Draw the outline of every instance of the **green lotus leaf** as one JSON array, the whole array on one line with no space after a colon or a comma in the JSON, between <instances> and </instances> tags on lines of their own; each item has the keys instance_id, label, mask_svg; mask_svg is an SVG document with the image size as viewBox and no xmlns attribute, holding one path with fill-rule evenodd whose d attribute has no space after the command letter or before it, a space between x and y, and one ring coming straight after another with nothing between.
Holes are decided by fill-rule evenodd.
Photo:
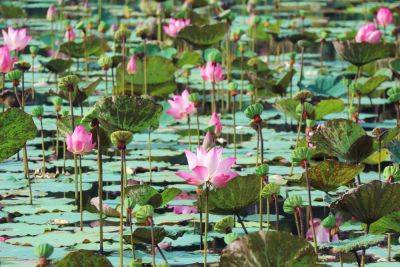
<instances>
[{"instance_id":1,"label":"green lotus leaf","mask_svg":"<svg viewBox=\"0 0 400 267\"><path fill-rule=\"evenodd\" d=\"M26 13L24 9L21 7L13 4L11 5L0 5L0 13L2 18L5 19L18 19L25 18L27 14Z\"/></svg>"},{"instance_id":2,"label":"green lotus leaf","mask_svg":"<svg viewBox=\"0 0 400 267\"><path fill-rule=\"evenodd\" d=\"M132 240L134 244L139 243L152 244L151 233L151 227L139 227L135 229L134 230L132 236ZM158 226L154 227L154 236L155 242L156 244L162 242L162 240L166 237L173 239L176 239L184 234L181 232L168 231L163 227L156 227ZM126 243L131 243L131 235L124 235L123 237Z\"/></svg>"},{"instance_id":3,"label":"green lotus leaf","mask_svg":"<svg viewBox=\"0 0 400 267\"><path fill-rule=\"evenodd\" d=\"M74 106L79 106L87 99L94 94L95 91L98 85L102 82L102 78L97 78L97 79L93 81L87 85L78 89L74 91L72 95L73 103ZM57 92L53 92L55 91L51 90L49 91L51 95L56 95L67 101L69 101L69 97L68 93L64 90L60 90Z\"/></svg>"},{"instance_id":4,"label":"green lotus leaf","mask_svg":"<svg viewBox=\"0 0 400 267\"><path fill-rule=\"evenodd\" d=\"M364 165L360 164L356 165L344 163L339 162L335 160L326 160L321 162L320 162L315 165L311 165L308 169L308 176L311 186L316 189L326 192L334 191L341 186L345 186L351 182L357 175L363 171ZM303 173L302 177L305 182L305 173Z\"/></svg>"},{"instance_id":5,"label":"green lotus leaf","mask_svg":"<svg viewBox=\"0 0 400 267\"><path fill-rule=\"evenodd\" d=\"M162 106L147 98L124 96L116 96L112 97L106 97L99 100L83 120L84 121L90 121L94 118L96 118L100 121L100 125L109 133L119 130L123 130L130 131L134 133L144 131L150 128L154 129L158 128L159 120L162 110Z\"/></svg>"},{"instance_id":6,"label":"green lotus leaf","mask_svg":"<svg viewBox=\"0 0 400 267\"><path fill-rule=\"evenodd\" d=\"M369 156L373 151L373 138L367 135L364 129L358 124L352 121L344 119L334 119L326 122L324 126L319 128L312 137L312 141L314 144L318 144L319 149L324 153L328 155L335 156L342 160L350 162L360 162Z\"/></svg>"},{"instance_id":7,"label":"green lotus leaf","mask_svg":"<svg viewBox=\"0 0 400 267\"><path fill-rule=\"evenodd\" d=\"M141 184L143 185L137 185L129 186L125 188L125 196L132 200L132 206L139 205L141 206L146 205L151 205L154 207L159 207L162 203L163 200L161 194L155 189L149 185L145 184Z\"/></svg>"},{"instance_id":8,"label":"green lotus leaf","mask_svg":"<svg viewBox=\"0 0 400 267\"><path fill-rule=\"evenodd\" d=\"M396 58L398 59L391 60L389 63L389 66L392 71L393 71L394 75L398 78L400 78L400 58Z\"/></svg>"},{"instance_id":9,"label":"green lotus leaf","mask_svg":"<svg viewBox=\"0 0 400 267\"><path fill-rule=\"evenodd\" d=\"M326 116L333 113L338 113L343 111L345 107L345 103L340 99L324 99L326 100L321 100L315 107L315 118L316 120L320 120L324 118Z\"/></svg>"},{"instance_id":10,"label":"green lotus leaf","mask_svg":"<svg viewBox=\"0 0 400 267\"><path fill-rule=\"evenodd\" d=\"M68 59L67 60L61 59L52 59L46 62L44 61L40 61L41 64L47 69L51 72L56 74L60 74L64 72L70 68L72 66L73 62L72 60Z\"/></svg>"},{"instance_id":11,"label":"green lotus leaf","mask_svg":"<svg viewBox=\"0 0 400 267\"><path fill-rule=\"evenodd\" d=\"M347 213L355 218L355 219L368 225L372 224L381 218L399 208L400 208L400 183L388 183L375 180L369 182L347 192L331 205L331 208Z\"/></svg>"},{"instance_id":12,"label":"green lotus leaf","mask_svg":"<svg viewBox=\"0 0 400 267\"><path fill-rule=\"evenodd\" d=\"M307 88L315 94L327 96L339 97L345 95L347 91L347 88L343 81L343 79L341 76L325 75L323 76L318 76L315 81L315 83L311 85Z\"/></svg>"},{"instance_id":13,"label":"green lotus leaf","mask_svg":"<svg viewBox=\"0 0 400 267\"><path fill-rule=\"evenodd\" d=\"M172 187L168 187L162 193L161 192L162 202L161 206L163 207L165 206L183 191L177 188Z\"/></svg>"},{"instance_id":14,"label":"green lotus leaf","mask_svg":"<svg viewBox=\"0 0 400 267\"><path fill-rule=\"evenodd\" d=\"M234 226L234 221L233 216L226 216L220 220L215 224L213 229L218 232L223 233L227 233L232 230L232 229Z\"/></svg>"},{"instance_id":15,"label":"green lotus leaf","mask_svg":"<svg viewBox=\"0 0 400 267\"><path fill-rule=\"evenodd\" d=\"M249 27L248 34L249 37L256 40L261 41L267 41L271 39L271 34L267 32L267 28L265 27L263 23L259 23L253 27Z\"/></svg>"},{"instance_id":16,"label":"green lotus leaf","mask_svg":"<svg viewBox=\"0 0 400 267\"><path fill-rule=\"evenodd\" d=\"M283 231L271 231L267 232L259 231L244 236L231 243L222 252L219 266L224 267L228 267L257 266L316 266L317 257L312 246L304 239Z\"/></svg>"},{"instance_id":17,"label":"green lotus leaf","mask_svg":"<svg viewBox=\"0 0 400 267\"><path fill-rule=\"evenodd\" d=\"M363 95L368 95L372 93L375 90L384 82L390 79L389 77L382 75L376 75L369 78L362 77L357 80L356 85L357 91Z\"/></svg>"},{"instance_id":18,"label":"green lotus leaf","mask_svg":"<svg viewBox=\"0 0 400 267\"><path fill-rule=\"evenodd\" d=\"M111 267L113 266L106 256L97 253L97 252L86 250L78 250L69 253L61 259L55 263L55 267L67 267L74 266L78 267L89 266L98 266Z\"/></svg>"},{"instance_id":19,"label":"green lotus leaf","mask_svg":"<svg viewBox=\"0 0 400 267\"><path fill-rule=\"evenodd\" d=\"M15 154L25 145L28 140L33 140L36 136L37 130L36 126L33 121L32 116L17 108L10 108L4 112L0 114L0 162L1 162Z\"/></svg>"},{"instance_id":20,"label":"green lotus leaf","mask_svg":"<svg viewBox=\"0 0 400 267\"><path fill-rule=\"evenodd\" d=\"M288 116L292 118L297 120L298 118L298 116L296 112L296 108L300 102L301 101L295 100L292 98L282 98L278 100L277 100L274 106L277 109Z\"/></svg>"},{"instance_id":21,"label":"green lotus leaf","mask_svg":"<svg viewBox=\"0 0 400 267\"><path fill-rule=\"evenodd\" d=\"M387 43L383 44L355 43L356 42L344 41L346 42L335 41L333 43L336 51L342 59L347 61L356 66L360 67L371 62L381 59L390 57L394 54L395 48L394 44Z\"/></svg>"},{"instance_id":22,"label":"green lotus leaf","mask_svg":"<svg viewBox=\"0 0 400 267\"><path fill-rule=\"evenodd\" d=\"M85 41L79 42L68 42L61 44L60 48L60 52L69 55L74 58L84 58L85 56L85 48L86 50L86 56L99 56L110 50L110 48L106 42L102 39L96 36L88 36Z\"/></svg>"},{"instance_id":23,"label":"green lotus leaf","mask_svg":"<svg viewBox=\"0 0 400 267\"><path fill-rule=\"evenodd\" d=\"M362 161L364 163L370 165L375 165L379 163L381 163L385 161L390 161L390 152L385 148L384 148L379 151L378 150L369 155L367 158Z\"/></svg>"},{"instance_id":24,"label":"green lotus leaf","mask_svg":"<svg viewBox=\"0 0 400 267\"><path fill-rule=\"evenodd\" d=\"M71 116L66 116L68 117L62 117L57 120L56 123L61 135L64 136L67 134L71 133L73 131L72 128L72 123ZM74 116L74 121L76 125L80 124L82 117L78 116ZM86 124L86 127L88 127L88 124Z\"/></svg>"},{"instance_id":25,"label":"green lotus leaf","mask_svg":"<svg viewBox=\"0 0 400 267\"><path fill-rule=\"evenodd\" d=\"M248 176L240 176L235 178L228 182L226 187L222 188L218 188L210 190L209 195L209 212L217 214L228 214L241 213L243 209L254 203L258 200L260 192L260 181L258 177L250 175ZM205 210L205 203L203 203L201 203L202 209L200 210ZM203 202L204 202L204 196L203 198Z\"/></svg>"},{"instance_id":26,"label":"green lotus leaf","mask_svg":"<svg viewBox=\"0 0 400 267\"><path fill-rule=\"evenodd\" d=\"M201 54L195 51L185 51L179 55L176 65L179 68L181 68L186 65L191 65L195 66L200 64L202 60Z\"/></svg>"},{"instance_id":27,"label":"green lotus leaf","mask_svg":"<svg viewBox=\"0 0 400 267\"><path fill-rule=\"evenodd\" d=\"M392 232L399 233L400 233L400 211L395 211L383 217L377 221L371 224L370 229L370 233L375 234L383 234Z\"/></svg>"},{"instance_id":28,"label":"green lotus leaf","mask_svg":"<svg viewBox=\"0 0 400 267\"><path fill-rule=\"evenodd\" d=\"M376 245L380 243L385 240L385 236L383 235L375 235L370 234L366 235L360 236L356 238L352 238L344 240L339 240L339 241L321 244L320 248L327 249L332 249L334 253L346 253L363 249L367 249L368 248Z\"/></svg>"},{"instance_id":29,"label":"green lotus leaf","mask_svg":"<svg viewBox=\"0 0 400 267\"><path fill-rule=\"evenodd\" d=\"M226 33L227 27L226 23L222 22L224 23L219 23L207 25L197 26L199 25L190 25L181 30L176 37L186 41L195 46L203 47L212 45L217 43L223 39Z\"/></svg>"}]
</instances>

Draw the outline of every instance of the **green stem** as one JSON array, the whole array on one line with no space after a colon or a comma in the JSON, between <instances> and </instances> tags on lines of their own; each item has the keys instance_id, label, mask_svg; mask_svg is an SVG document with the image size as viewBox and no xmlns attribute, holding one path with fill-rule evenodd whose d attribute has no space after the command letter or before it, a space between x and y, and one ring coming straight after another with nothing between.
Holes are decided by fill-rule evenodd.
<instances>
[{"instance_id":1,"label":"green stem","mask_svg":"<svg viewBox=\"0 0 400 267\"><path fill-rule=\"evenodd\" d=\"M59 157L59 130L58 123L56 122L56 158L57 160ZM56 119L57 122L58 121L59 117L59 113L57 111L56 115Z\"/></svg>"},{"instance_id":2,"label":"green stem","mask_svg":"<svg viewBox=\"0 0 400 267\"><path fill-rule=\"evenodd\" d=\"M154 227L154 223L152 218L150 218L151 232L151 246L152 262L152 266L154 267L156 266L155 255L155 244Z\"/></svg>"},{"instance_id":3,"label":"green stem","mask_svg":"<svg viewBox=\"0 0 400 267\"><path fill-rule=\"evenodd\" d=\"M262 196L261 192L262 194L263 182L263 178L264 177L260 176L260 185L259 202L259 226L260 232L263 228L263 213L262 208L263 210L262 203Z\"/></svg>"},{"instance_id":4,"label":"green stem","mask_svg":"<svg viewBox=\"0 0 400 267\"><path fill-rule=\"evenodd\" d=\"M65 173L66 167L66 146L65 137L63 140L63 173Z\"/></svg>"},{"instance_id":5,"label":"green stem","mask_svg":"<svg viewBox=\"0 0 400 267\"><path fill-rule=\"evenodd\" d=\"M389 233L387 234L388 238L387 243L388 254L388 258L387 258L390 263L391 259L391 233Z\"/></svg>"},{"instance_id":6,"label":"green stem","mask_svg":"<svg viewBox=\"0 0 400 267\"><path fill-rule=\"evenodd\" d=\"M26 144L25 144L23 148L23 156L24 170L25 178L26 178L28 182L29 194L29 204L32 205L33 203L32 189L31 185L31 181L29 175L29 171L28 160Z\"/></svg>"},{"instance_id":7,"label":"green stem","mask_svg":"<svg viewBox=\"0 0 400 267\"><path fill-rule=\"evenodd\" d=\"M237 151L236 134L236 100L234 95L233 97L233 112L232 110L233 118L233 130L234 152L234 157L237 158Z\"/></svg>"},{"instance_id":8,"label":"green stem","mask_svg":"<svg viewBox=\"0 0 400 267\"><path fill-rule=\"evenodd\" d=\"M208 200L209 188L208 184L206 184L205 193L205 212L206 216L205 218L204 237L203 244L204 256L203 254L204 261L203 263L204 267L208 266L207 265L208 244L207 242L208 234L208 230L209 216L208 211L209 213L208 206Z\"/></svg>"},{"instance_id":9,"label":"green stem","mask_svg":"<svg viewBox=\"0 0 400 267\"><path fill-rule=\"evenodd\" d=\"M74 161L74 170L75 188L75 202L78 206L78 170L77 157L74 153L73 155ZM75 123L73 107L72 96L72 91L70 91L68 92L69 98L70 111L71 121L72 131L70 132L73 132L75 128Z\"/></svg>"},{"instance_id":10,"label":"green stem","mask_svg":"<svg viewBox=\"0 0 400 267\"><path fill-rule=\"evenodd\" d=\"M83 156L79 155L79 190L80 198L79 196L80 214L80 230L83 231L83 189L82 172L82 157Z\"/></svg>"},{"instance_id":11,"label":"green stem","mask_svg":"<svg viewBox=\"0 0 400 267\"><path fill-rule=\"evenodd\" d=\"M146 95L148 94L147 81L147 50L146 40L143 41L144 51L143 63L144 75L144 95Z\"/></svg>"},{"instance_id":12,"label":"green stem","mask_svg":"<svg viewBox=\"0 0 400 267\"><path fill-rule=\"evenodd\" d=\"M121 166L120 191L120 208L119 233L120 237L119 244L119 267L123 267L123 221L124 201L124 172L125 174L124 167L125 169L124 163L124 159L125 151L126 150L122 149L120 150L121 156Z\"/></svg>"},{"instance_id":13,"label":"green stem","mask_svg":"<svg viewBox=\"0 0 400 267\"><path fill-rule=\"evenodd\" d=\"M189 149L191 152L191 126L190 119L190 115L188 115L187 120L188 127L188 131L189 137L188 135L189 139Z\"/></svg>"},{"instance_id":14,"label":"green stem","mask_svg":"<svg viewBox=\"0 0 400 267\"><path fill-rule=\"evenodd\" d=\"M149 170L149 176L150 184L152 184L152 155L151 151L152 153L151 138L151 128L149 128L148 133L148 154Z\"/></svg>"},{"instance_id":15,"label":"green stem","mask_svg":"<svg viewBox=\"0 0 400 267\"><path fill-rule=\"evenodd\" d=\"M35 79L35 70L34 68L35 58L36 57L32 56L32 66L31 64L32 70L32 85L31 83L32 91L32 98L34 101L35 95L35 85L34 87Z\"/></svg>"},{"instance_id":16,"label":"green stem","mask_svg":"<svg viewBox=\"0 0 400 267\"><path fill-rule=\"evenodd\" d=\"M270 208L269 197L268 197L266 202L267 206L267 228L268 226L267 231L269 231L270 225Z\"/></svg>"},{"instance_id":17,"label":"green stem","mask_svg":"<svg viewBox=\"0 0 400 267\"><path fill-rule=\"evenodd\" d=\"M198 148L200 145L200 133L199 118L199 114L197 110L196 114L197 130L197 142L198 140L197 144Z\"/></svg>"},{"instance_id":18,"label":"green stem","mask_svg":"<svg viewBox=\"0 0 400 267\"><path fill-rule=\"evenodd\" d=\"M378 175L380 181L381 179L381 137L377 137L379 138L378 143Z\"/></svg>"},{"instance_id":19,"label":"green stem","mask_svg":"<svg viewBox=\"0 0 400 267\"><path fill-rule=\"evenodd\" d=\"M97 134L97 153L98 173L98 188L99 208L99 215L100 219L99 224L100 247L100 250L99 250L102 255L103 251L103 226L104 222L103 215L103 171L102 161L101 146L100 129L100 128L97 124L96 128Z\"/></svg>"},{"instance_id":20,"label":"green stem","mask_svg":"<svg viewBox=\"0 0 400 267\"><path fill-rule=\"evenodd\" d=\"M310 183L308 175L308 163L309 162L305 161L305 174L307 187L308 199L308 203L309 215L309 219L311 222L311 226L312 230L313 238L315 253L318 253L318 246L317 242L315 229L313 220L312 201L311 196L311 192Z\"/></svg>"},{"instance_id":21,"label":"green stem","mask_svg":"<svg viewBox=\"0 0 400 267\"><path fill-rule=\"evenodd\" d=\"M212 113L216 112L216 97L215 82L212 82L212 103L211 108Z\"/></svg>"},{"instance_id":22,"label":"green stem","mask_svg":"<svg viewBox=\"0 0 400 267\"><path fill-rule=\"evenodd\" d=\"M132 214L132 210L129 214L130 228L130 239L131 243L132 257L134 261L135 259L135 248L133 238L133 229Z\"/></svg>"},{"instance_id":23,"label":"green stem","mask_svg":"<svg viewBox=\"0 0 400 267\"><path fill-rule=\"evenodd\" d=\"M38 119L40 120L41 134L42 151L42 175L44 176L46 173L46 167L45 150L44 138L43 123L42 118Z\"/></svg>"}]
</instances>

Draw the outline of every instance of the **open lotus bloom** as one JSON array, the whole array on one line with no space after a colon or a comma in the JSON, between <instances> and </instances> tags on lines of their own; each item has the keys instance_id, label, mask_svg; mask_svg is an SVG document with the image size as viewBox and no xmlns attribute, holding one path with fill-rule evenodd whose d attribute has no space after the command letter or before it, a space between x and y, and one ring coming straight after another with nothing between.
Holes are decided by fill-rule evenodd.
<instances>
[{"instance_id":1,"label":"open lotus bloom","mask_svg":"<svg viewBox=\"0 0 400 267\"><path fill-rule=\"evenodd\" d=\"M12 27L8 27L8 31L2 30L3 37L4 41L4 43L8 48L11 51L15 51L13 50L19 51L23 50L28 44L31 41L32 37L27 34L27 30L25 28L21 29L13 29Z\"/></svg>"},{"instance_id":2,"label":"open lotus bloom","mask_svg":"<svg viewBox=\"0 0 400 267\"><path fill-rule=\"evenodd\" d=\"M168 25L163 26L164 32L171 37L176 37L181 30L187 26L190 25L190 19L177 19L171 18Z\"/></svg>"},{"instance_id":3,"label":"open lotus bloom","mask_svg":"<svg viewBox=\"0 0 400 267\"><path fill-rule=\"evenodd\" d=\"M222 130L222 124L219 115L215 112L213 112L210 120L208 124L210 126L214 126L214 132L216 136L219 136L221 134Z\"/></svg>"},{"instance_id":4,"label":"open lotus bloom","mask_svg":"<svg viewBox=\"0 0 400 267\"><path fill-rule=\"evenodd\" d=\"M7 46L3 46L1 47L0 48L0 72L2 73L6 73L12 70L13 68L13 60L11 57L10 52Z\"/></svg>"},{"instance_id":5,"label":"open lotus bloom","mask_svg":"<svg viewBox=\"0 0 400 267\"><path fill-rule=\"evenodd\" d=\"M378 11L376 17L376 21L378 25L385 27L392 23L393 21L393 17L392 13L389 9L385 7L381 7Z\"/></svg>"},{"instance_id":6,"label":"open lotus bloom","mask_svg":"<svg viewBox=\"0 0 400 267\"><path fill-rule=\"evenodd\" d=\"M359 29L355 38L355 41L359 43L363 43L361 42L375 44L380 42L381 38L381 31L372 23L368 23L364 25Z\"/></svg>"},{"instance_id":7,"label":"open lotus bloom","mask_svg":"<svg viewBox=\"0 0 400 267\"><path fill-rule=\"evenodd\" d=\"M223 148L218 147L214 147L208 151L201 147L197 147L197 153L195 154L188 150L185 150L189 168L192 172L187 172L179 171L175 174L184 179L189 184L198 186L203 184L208 183L218 188L226 186L227 182L239 175L237 173L232 171L231 168L236 163L236 158L231 157L224 159L222 158Z\"/></svg>"},{"instance_id":8,"label":"open lotus bloom","mask_svg":"<svg viewBox=\"0 0 400 267\"><path fill-rule=\"evenodd\" d=\"M167 114L172 116L175 120L180 120L187 117L187 116L192 114L195 110L195 106L193 102L190 101L190 95L188 91L184 90L181 95L174 95L172 100L168 100L169 103L171 107L166 111Z\"/></svg>"},{"instance_id":9,"label":"open lotus bloom","mask_svg":"<svg viewBox=\"0 0 400 267\"><path fill-rule=\"evenodd\" d=\"M84 127L82 125L78 125L72 134L67 134L66 140L67 146L67 150L74 154L81 155L88 153L94 149L96 145L96 144L92 142L92 133L86 131Z\"/></svg>"},{"instance_id":10,"label":"open lotus bloom","mask_svg":"<svg viewBox=\"0 0 400 267\"><path fill-rule=\"evenodd\" d=\"M321 225L321 220L317 218L314 218L313 223L313 224L315 231L317 242L319 244L327 243L337 241L339 240L338 235L336 234L331 237L330 234L330 229L326 228L325 227ZM313 236L311 224L308 230L307 229L306 238L309 240L313 240Z\"/></svg>"},{"instance_id":11,"label":"open lotus bloom","mask_svg":"<svg viewBox=\"0 0 400 267\"><path fill-rule=\"evenodd\" d=\"M198 211L196 206L184 205L168 205L168 208L172 208L174 213L177 214L186 214L197 213L197 211ZM197 195L191 195L185 192L182 193L175 197L175 200L189 200L198 198L195 196Z\"/></svg>"},{"instance_id":12,"label":"open lotus bloom","mask_svg":"<svg viewBox=\"0 0 400 267\"><path fill-rule=\"evenodd\" d=\"M219 63L213 62L209 61L211 62L207 62L206 65L205 65L200 68L201 76L204 81L207 81L215 83L216 82L222 81L224 80L223 69L221 65Z\"/></svg>"}]
</instances>

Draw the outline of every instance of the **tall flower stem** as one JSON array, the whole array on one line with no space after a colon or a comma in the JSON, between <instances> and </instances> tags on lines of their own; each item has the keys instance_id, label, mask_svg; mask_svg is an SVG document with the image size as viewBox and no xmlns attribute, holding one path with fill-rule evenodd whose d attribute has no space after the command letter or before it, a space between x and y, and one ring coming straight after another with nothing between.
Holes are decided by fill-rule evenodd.
<instances>
[{"instance_id":1,"label":"tall flower stem","mask_svg":"<svg viewBox=\"0 0 400 267\"><path fill-rule=\"evenodd\" d=\"M364 267L366 263L366 251L365 247L362 251L361 266ZM369 234L370 224L366 224L365 231L365 235L368 235Z\"/></svg>"},{"instance_id":2,"label":"tall flower stem","mask_svg":"<svg viewBox=\"0 0 400 267\"><path fill-rule=\"evenodd\" d=\"M313 218L312 203L311 196L311 192L310 183L308 175L308 162L306 161L304 161L305 174L307 187L308 199L309 218L310 222L311 220L311 225L313 237L314 247L316 253L318 253L318 246L317 242L316 235Z\"/></svg>"},{"instance_id":3,"label":"tall flower stem","mask_svg":"<svg viewBox=\"0 0 400 267\"><path fill-rule=\"evenodd\" d=\"M5 89L5 86L6 74L4 73L2 73L2 91L6 90ZM5 110L5 104L3 101L2 108L3 113Z\"/></svg>"},{"instance_id":4,"label":"tall flower stem","mask_svg":"<svg viewBox=\"0 0 400 267\"><path fill-rule=\"evenodd\" d=\"M208 244L207 242L208 234L208 230L209 216L208 211L209 213L208 200L209 190L209 186L210 185L206 184L205 189L205 215L206 213L205 222L204 232L203 247L204 252L203 259L204 259L203 263L204 267L208 266L207 265Z\"/></svg>"},{"instance_id":5,"label":"tall flower stem","mask_svg":"<svg viewBox=\"0 0 400 267\"><path fill-rule=\"evenodd\" d=\"M232 102L233 108L232 114L233 116L233 131L234 151L234 155L235 159L237 155L237 151L236 134L236 98L237 97L233 96L233 104Z\"/></svg>"},{"instance_id":6,"label":"tall flower stem","mask_svg":"<svg viewBox=\"0 0 400 267\"><path fill-rule=\"evenodd\" d=\"M152 218L149 218L150 222L151 230L151 246L152 262L152 266L156 266L155 255L155 244L154 227L154 222Z\"/></svg>"},{"instance_id":7,"label":"tall flower stem","mask_svg":"<svg viewBox=\"0 0 400 267\"><path fill-rule=\"evenodd\" d=\"M133 238L133 225L132 216L132 212L130 209L129 213L129 217L130 233L130 239L131 243L132 257L134 261L135 259L135 248Z\"/></svg>"},{"instance_id":8,"label":"tall flower stem","mask_svg":"<svg viewBox=\"0 0 400 267\"><path fill-rule=\"evenodd\" d=\"M202 249L203 239L203 214L202 205L199 205L200 222L199 228L200 240L200 250ZM196 195L198 195L198 201L199 203L203 203L202 200L202 195L201 193ZM200 188L199 190L201 190Z\"/></svg>"},{"instance_id":9,"label":"tall flower stem","mask_svg":"<svg viewBox=\"0 0 400 267\"><path fill-rule=\"evenodd\" d=\"M244 63L243 52L241 52L240 62L240 66L241 70L240 77L241 82L240 91L239 108L241 110L242 110L243 104L243 98L244 82L244 74L243 67Z\"/></svg>"},{"instance_id":10,"label":"tall flower stem","mask_svg":"<svg viewBox=\"0 0 400 267\"><path fill-rule=\"evenodd\" d=\"M152 153L151 136L151 127L149 127L148 134L148 154L149 170L149 179L151 185L152 183Z\"/></svg>"},{"instance_id":11,"label":"tall flower stem","mask_svg":"<svg viewBox=\"0 0 400 267\"><path fill-rule=\"evenodd\" d=\"M269 231L270 225L270 205L269 200L270 200L268 196L266 200L267 208L267 228L268 226L267 231Z\"/></svg>"},{"instance_id":12,"label":"tall flower stem","mask_svg":"<svg viewBox=\"0 0 400 267\"><path fill-rule=\"evenodd\" d=\"M279 231L279 214L278 203L278 199L277 195L274 194L273 196L274 200L275 207L276 219L276 230Z\"/></svg>"},{"instance_id":13,"label":"tall flower stem","mask_svg":"<svg viewBox=\"0 0 400 267\"><path fill-rule=\"evenodd\" d=\"M108 87L108 70L105 70L105 80L106 92L106 96L109 96Z\"/></svg>"},{"instance_id":14,"label":"tall flower stem","mask_svg":"<svg viewBox=\"0 0 400 267\"><path fill-rule=\"evenodd\" d=\"M32 62L31 66L32 70L32 81L31 85L32 89L32 97L34 100L35 96L35 71L34 66L35 60L35 56L32 56Z\"/></svg>"},{"instance_id":15,"label":"tall flower stem","mask_svg":"<svg viewBox=\"0 0 400 267\"><path fill-rule=\"evenodd\" d=\"M263 214L262 209L263 211L262 200L262 196L263 180L263 176L260 176L260 185L259 202L259 229L262 230L263 228Z\"/></svg>"},{"instance_id":16,"label":"tall flower stem","mask_svg":"<svg viewBox=\"0 0 400 267\"><path fill-rule=\"evenodd\" d=\"M83 156L79 155L79 193L80 217L80 230L83 231L83 189L82 172L82 157Z\"/></svg>"},{"instance_id":17,"label":"tall flower stem","mask_svg":"<svg viewBox=\"0 0 400 267\"><path fill-rule=\"evenodd\" d=\"M381 179L381 153L382 145L381 136L378 136L378 177L380 181Z\"/></svg>"},{"instance_id":18,"label":"tall flower stem","mask_svg":"<svg viewBox=\"0 0 400 267\"><path fill-rule=\"evenodd\" d=\"M187 118L188 129L189 145L189 150L191 150L191 128L190 115L188 115Z\"/></svg>"},{"instance_id":19,"label":"tall flower stem","mask_svg":"<svg viewBox=\"0 0 400 267\"><path fill-rule=\"evenodd\" d=\"M297 208L295 208L294 213L295 222L296 226L297 233L299 237L301 236L300 227L299 218L297 210Z\"/></svg>"},{"instance_id":20,"label":"tall flower stem","mask_svg":"<svg viewBox=\"0 0 400 267\"><path fill-rule=\"evenodd\" d=\"M124 183L125 177L124 179L125 169L125 148L121 148L123 149L120 149L121 157L121 165L120 192L120 211L119 232L120 238L119 243L119 267L123 267L123 221L124 201Z\"/></svg>"},{"instance_id":21,"label":"tall flower stem","mask_svg":"<svg viewBox=\"0 0 400 267\"><path fill-rule=\"evenodd\" d=\"M74 153L73 155L74 161L74 170L75 188L75 202L77 206L78 204L78 170L77 157ZM70 111L71 121L72 131L70 132L73 132L75 128L75 122L73 108L72 96L72 92L70 89L68 93L69 95L69 99Z\"/></svg>"},{"instance_id":22,"label":"tall flower stem","mask_svg":"<svg viewBox=\"0 0 400 267\"><path fill-rule=\"evenodd\" d=\"M63 173L65 173L66 167L66 146L65 137L63 140Z\"/></svg>"},{"instance_id":23,"label":"tall flower stem","mask_svg":"<svg viewBox=\"0 0 400 267\"><path fill-rule=\"evenodd\" d=\"M40 124L41 137L42 153L42 175L44 176L46 172L46 165L45 152L44 135L43 124L42 117L39 118Z\"/></svg>"},{"instance_id":24,"label":"tall flower stem","mask_svg":"<svg viewBox=\"0 0 400 267\"><path fill-rule=\"evenodd\" d=\"M211 109L212 113L215 112L216 112L216 95L215 82L212 82L212 98Z\"/></svg>"},{"instance_id":25,"label":"tall flower stem","mask_svg":"<svg viewBox=\"0 0 400 267\"><path fill-rule=\"evenodd\" d=\"M99 232L100 244L100 248L99 250L102 255L103 251L103 226L104 222L103 215L103 173L102 159L101 148L100 131L100 128L98 124L98 122L96 126L97 140L97 153L98 173L98 188L99 208L99 218L100 216L99 225Z\"/></svg>"},{"instance_id":26,"label":"tall flower stem","mask_svg":"<svg viewBox=\"0 0 400 267\"><path fill-rule=\"evenodd\" d=\"M56 154L56 159L60 158L59 157L59 129L57 121L56 124L56 151L55 156ZM58 112L56 112L56 121L60 120L59 119L59 115L60 116Z\"/></svg>"},{"instance_id":27,"label":"tall flower stem","mask_svg":"<svg viewBox=\"0 0 400 267\"><path fill-rule=\"evenodd\" d=\"M200 144L200 128L199 117L199 113L197 110L196 114L197 130L197 145L199 148Z\"/></svg>"},{"instance_id":28,"label":"tall flower stem","mask_svg":"<svg viewBox=\"0 0 400 267\"><path fill-rule=\"evenodd\" d=\"M146 95L148 94L147 75L147 47L146 40L143 41L144 52L143 63L144 79L144 95Z\"/></svg>"},{"instance_id":29,"label":"tall flower stem","mask_svg":"<svg viewBox=\"0 0 400 267\"><path fill-rule=\"evenodd\" d=\"M125 60L126 53L126 39L124 38L122 38L122 56L122 92L119 93L125 94L125 77L126 59Z\"/></svg>"}]
</instances>

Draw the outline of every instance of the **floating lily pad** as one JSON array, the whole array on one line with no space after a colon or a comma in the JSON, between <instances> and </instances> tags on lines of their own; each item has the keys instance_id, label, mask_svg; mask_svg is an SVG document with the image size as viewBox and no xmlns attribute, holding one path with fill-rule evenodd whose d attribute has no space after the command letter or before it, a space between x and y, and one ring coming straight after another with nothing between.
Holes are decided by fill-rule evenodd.
<instances>
[{"instance_id":1,"label":"floating lily pad","mask_svg":"<svg viewBox=\"0 0 400 267\"><path fill-rule=\"evenodd\" d=\"M226 23L216 23L216 24L197 26L199 25L190 25L186 27L179 32L177 37L186 41L193 45L198 46L210 46L217 43L223 39L226 33L227 27Z\"/></svg>"},{"instance_id":2,"label":"floating lily pad","mask_svg":"<svg viewBox=\"0 0 400 267\"><path fill-rule=\"evenodd\" d=\"M321 245L321 248L329 248L333 250L333 252L338 253L345 253L353 251L355 251L368 248L376 245L384 241L385 237L384 235L364 235L356 238L352 238L344 240L340 240L335 242L326 243Z\"/></svg>"},{"instance_id":3,"label":"floating lily pad","mask_svg":"<svg viewBox=\"0 0 400 267\"><path fill-rule=\"evenodd\" d=\"M110 50L110 48L107 43L102 39L96 36L89 36L87 37L86 37L85 41L79 42L68 42L61 44L60 48L60 52L61 52L74 58L82 58L86 56L99 56L105 52Z\"/></svg>"},{"instance_id":4,"label":"floating lily pad","mask_svg":"<svg viewBox=\"0 0 400 267\"><path fill-rule=\"evenodd\" d=\"M223 250L220 260L220 266L236 266L240 267L245 266L316 266L317 257L312 246L304 239L283 231L278 232L274 231L264 232L260 231L246 235L233 242Z\"/></svg>"}]
</instances>

